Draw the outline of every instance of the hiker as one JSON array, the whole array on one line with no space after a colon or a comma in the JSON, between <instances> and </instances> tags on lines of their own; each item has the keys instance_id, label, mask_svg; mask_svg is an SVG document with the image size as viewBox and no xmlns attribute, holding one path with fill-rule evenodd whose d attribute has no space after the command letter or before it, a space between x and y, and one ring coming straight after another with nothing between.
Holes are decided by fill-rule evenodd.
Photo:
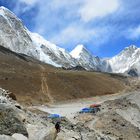
<instances>
[{"instance_id":1,"label":"hiker","mask_svg":"<svg viewBox=\"0 0 140 140\"><path fill-rule=\"evenodd\" d=\"M56 132L59 133L60 131L60 122L57 122L55 125Z\"/></svg>"}]
</instances>

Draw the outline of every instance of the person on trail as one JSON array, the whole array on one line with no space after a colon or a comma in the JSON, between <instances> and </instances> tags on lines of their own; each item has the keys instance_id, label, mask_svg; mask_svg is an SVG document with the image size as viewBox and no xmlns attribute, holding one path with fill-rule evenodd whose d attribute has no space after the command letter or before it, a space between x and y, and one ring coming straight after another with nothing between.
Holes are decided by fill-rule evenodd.
<instances>
[{"instance_id":1,"label":"person on trail","mask_svg":"<svg viewBox=\"0 0 140 140\"><path fill-rule=\"evenodd\" d=\"M56 132L59 133L60 131L60 122L57 122L55 125Z\"/></svg>"}]
</instances>

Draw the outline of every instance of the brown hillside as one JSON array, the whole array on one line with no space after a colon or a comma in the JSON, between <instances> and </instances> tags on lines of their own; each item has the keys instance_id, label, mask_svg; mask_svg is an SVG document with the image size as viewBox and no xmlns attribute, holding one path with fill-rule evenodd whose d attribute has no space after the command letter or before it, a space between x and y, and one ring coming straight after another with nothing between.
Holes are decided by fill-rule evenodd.
<instances>
[{"instance_id":1,"label":"brown hillside","mask_svg":"<svg viewBox=\"0 0 140 140\"><path fill-rule=\"evenodd\" d=\"M125 78L121 76L116 75L114 76L109 74L105 74L96 72L76 71L68 71L55 68L51 66L32 59L29 57L23 55L17 54L2 47L0 47L0 87L1 87L8 90L12 92L16 95L18 101L22 103L29 104L42 104L50 102L61 101L71 99L83 98L100 95L109 94L115 93L124 89L125 87L124 82Z\"/></svg>"}]
</instances>

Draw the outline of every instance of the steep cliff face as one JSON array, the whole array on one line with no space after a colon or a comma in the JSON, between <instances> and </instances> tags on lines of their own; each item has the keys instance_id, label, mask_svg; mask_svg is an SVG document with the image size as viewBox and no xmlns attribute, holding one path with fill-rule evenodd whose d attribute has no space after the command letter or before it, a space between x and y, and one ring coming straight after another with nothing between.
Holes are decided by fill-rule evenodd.
<instances>
[{"instance_id":1,"label":"steep cliff face","mask_svg":"<svg viewBox=\"0 0 140 140\"><path fill-rule=\"evenodd\" d=\"M10 11L4 7L0 7L0 45L1 45L15 52L20 53L26 54L31 56L35 58L38 57L39 57L39 55L34 46L26 28L22 23L20 19L19 19Z\"/></svg>"},{"instance_id":2,"label":"steep cliff face","mask_svg":"<svg viewBox=\"0 0 140 140\"><path fill-rule=\"evenodd\" d=\"M66 67L70 67L78 65L78 62L65 50L46 40L42 37L39 35L35 33L31 33L22 23L20 19L13 13L11 11L4 7L0 7L0 45L1 45L15 52L25 54L33 57L39 60L49 64L53 65L57 67L62 67L62 66Z\"/></svg>"}]
</instances>

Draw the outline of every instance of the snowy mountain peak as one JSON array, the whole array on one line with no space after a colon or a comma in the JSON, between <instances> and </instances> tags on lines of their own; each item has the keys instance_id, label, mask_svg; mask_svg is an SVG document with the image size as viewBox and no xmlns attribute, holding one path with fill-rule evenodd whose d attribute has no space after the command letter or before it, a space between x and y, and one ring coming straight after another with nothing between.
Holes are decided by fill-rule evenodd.
<instances>
[{"instance_id":1,"label":"snowy mountain peak","mask_svg":"<svg viewBox=\"0 0 140 140\"><path fill-rule=\"evenodd\" d=\"M81 45L78 45L69 53L73 56L71 57L78 59L76 58L80 58L80 55L85 52L88 52L84 45L80 44Z\"/></svg>"},{"instance_id":2,"label":"snowy mountain peak","mask_svg":"<svg viewBox=\"0 0 140 140\"><path fill-rule=\"evenodd\" d=\"M140 48L138 48L134 45L127 47L121 52L117 55L112 58L108 59L101 59L98 57L93 56L86 48L85 46L81 44L76 46L71 52L71 53L68 52L64 49L48 41L38 34L36 33L32 33L25 27L20 19L13 13L8 9L2 6L1 8L0 6L0 45L13 51L17 53L22 53L32 57L49 64L53 65L57 67L62 67L69 68L78 66L82 66L84 69L89 70L97 70L106 72L123 73L130 71L129 72L133 73L135 72L131 70L137 70L140 76Z\"/></svg>"},{"instance_id":3,"label":"snowy mountain peak","mask_svg":"<svg viewBox=\"0 0 140 140\"><path fill-rule=\"evenodd\" d=\"M0 9L8 10L10 9L5 8L7 7L1 6L0 5Z\"/></svg>"},{"instance_id":4,"label":"snowy mountain peak","mask_svg":"<svg viewBox=\"0 0 140 140\"><path fill-rule=\"evenodd\" d=\"M131 46L124 48L127 49L137 49L138 47L134 45L129 45Z\"/></svg>"},{"instance_id":5,"label":"snowy mountain peak","mask_svg":"<svg viewBox=\"0 0 140 140\"><path fill-rule=\"evenodd\" d=\"M79 62L80 66L81 66L88 70L100 70L100 67L99 69L101 62L101 61L99 57L96 57L91 54L85 47L84 45L77 45L74 50L72 50L70 54L71 54L71 56L77 60Z\"/></svg>"},{"instance_id":6,"label":"snowy mountain peak","mask_svg":"<svg viewBox=\"0 0 140 140\"><path fill-rule=\"evenodd\" d=\"M28 55L29 55L36 58L37 55L38 57L38 54L34 48L32 41L30 37L27 32L28 31L22 23L20 19L12 12L8 9L2 6L1 8L0 6L0 45L1 45L13 51L18 53L22 53Z\"/></svg>"},{"instance_id":7,"label":"snowy mountain peak","mask_svg":"<svg viewBox=\"0 0 140 140\"><path fill-rule=\"evenodd\" d=\"M138 49L138 47L134 45L132 45L130 46L125 48L124 51L136 51L134 50Z\"/></svg>"},{"instance_id":8,"label":"snowy mountain peak","mask_svg":"<svg viewBox=\"0 0 140 140\"><path fill-rule=\"evenodd\" d=\"M138 48L134 45L131 45L131 46L124 48L124 50L120 52L121 53L114 57L124 56L125 57L131 57L134 53L138 52L136 51L140 49Z\"/></svg>"},{"instance_id":9,"label":"snowy mountain peak","mask_svg":"<svg viewBox=\"0 0 140 140\"><path fill-rule=\"evenodd\" d=\"M17 18L17 16L15 14L5 7L4 6L0 6L0 15L4 16L11 15Z\"/></svg>"},{"instance_id":10,"label":"snowy mountain peak","mask_svg":"<svg viewBox=\"0 0 140 140\"><path fill-rule=\"evenodd\" d=\"M135 64L140 62L140 49L135 46L136 45L132 45L128 47L127 47L119 54L115 56L109 60L109 64L111 65L112 71L112 72L119 73L123 73L132 68Z\"/></svg>"},{"instance_id":11,"label":"snowy mountain peak","mask_svg":"<svg viewBox=\"0 0 140 140\"><path fill-rule=\"evenodd\" d=\"M81 50L81 51L86 49L84 45L82 44L78 44L80 45L77 45L75 49L77 49Z\"/></svg>"},{"instance_id":12,"label":"snowy mountain peak","mask_svg":"<svg viewBox=\"0 0 140 140\"><path fill-rule=\"evenodd\" d=\"M2 6L0 8L0 15L5 16L5 11L10 11L8 9Z\"/></svg>"},{"instance_id":13,"label":"snowy mountain peak","mask_svg":"<svg viewBox=\"0 0 140 140\"><path fill-rule=\"evenodd\" d=\"M10 10L3 6L0 6L0 10L3 11L1 10L6 11L10 11Z\"/></svg>"}]
</instances>

